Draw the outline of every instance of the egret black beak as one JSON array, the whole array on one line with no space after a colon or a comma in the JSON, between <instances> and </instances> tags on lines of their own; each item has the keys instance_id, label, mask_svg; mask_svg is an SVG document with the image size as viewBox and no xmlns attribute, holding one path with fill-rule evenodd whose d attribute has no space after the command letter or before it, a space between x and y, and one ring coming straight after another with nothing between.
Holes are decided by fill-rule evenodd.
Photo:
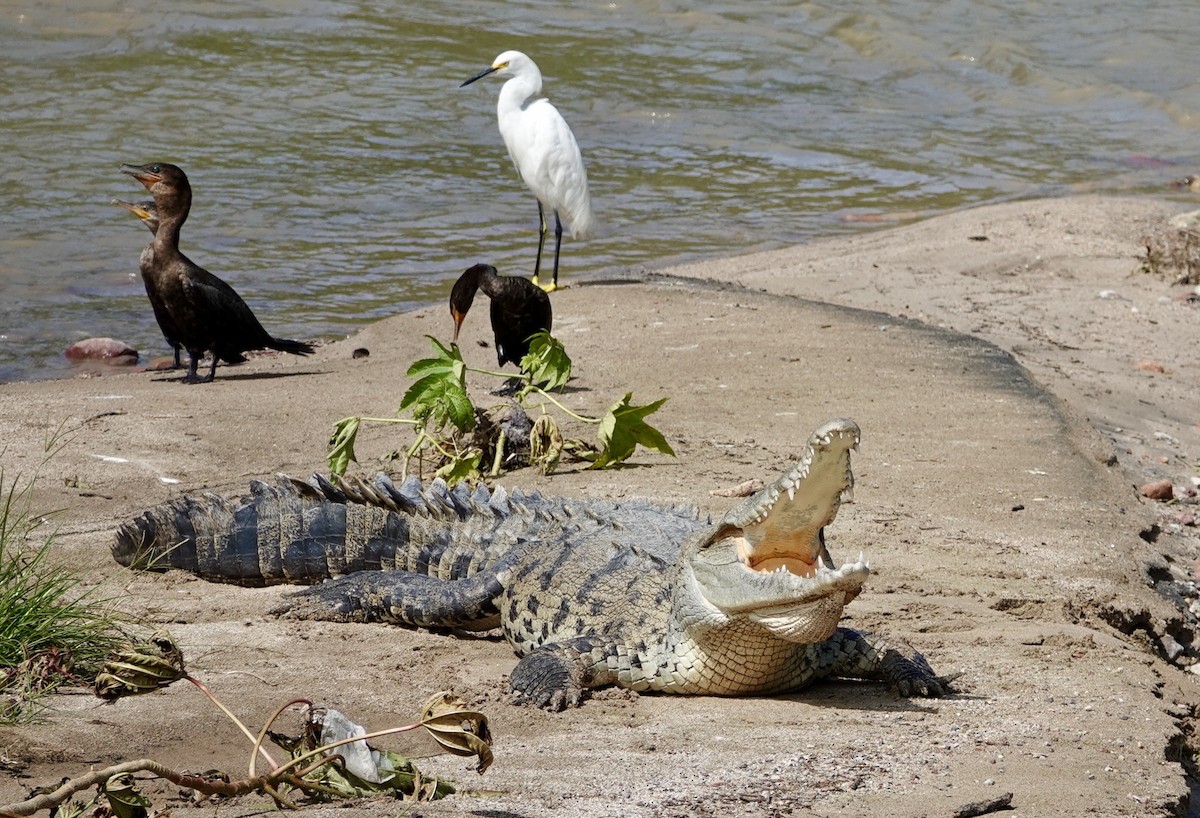
<instances>
[{"instance_id":1,"label":"egret black beak","mask_svg":"<svg viewBox=\"0 0 1200 818\"><path fill-rule=\"evenodd\" d=\"M495 65L486 69L469 79L460 84L460 88L468 85L499 70L505 66L502 65Z\"/></svg>"}]
</instances>

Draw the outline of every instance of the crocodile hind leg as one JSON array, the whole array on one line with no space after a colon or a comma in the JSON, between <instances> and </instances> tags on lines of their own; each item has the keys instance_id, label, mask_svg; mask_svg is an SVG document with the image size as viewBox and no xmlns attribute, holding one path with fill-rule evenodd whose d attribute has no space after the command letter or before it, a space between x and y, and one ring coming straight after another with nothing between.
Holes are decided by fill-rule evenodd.
<instances>
[{"instance_id":1,"label":"crocodile hind leg","mask_svg":"<svg viewBox=\"0 0 1200 818\"><path fill-rule=\"evenodd\" d=\"M290 595L270 612L291 618L349 622L383 621L421 627L461 628L475 630L492 628L498 624L499 613L494 601L503 588L494 571L484 572L462 580L445 580L421 574L397 571L366 571L330 580Z\"/></svg>"},{"instance_id":2,"label":"crocodile hind leg","mask_svg":"<svg viewBox=\"0 0 1200 818\"><path fill-rule=\"evenodd\" d=\"M522 658L510 675L510 686L522 700L551 711L560 711L568 707L577 707L582 703L584 689L612 684L617 681L616 674L609 670L606 661L595 659L595 641L587 636L542 645Z\"/></svg>"},{"instance_id":3,"label":"crocodile hind leg","mask_svg":"<svg viewBox=\"0 0 1200 818\"><path fill-rule=\"evenodd\" d=\"M881 680L904 697L941 697L954 692L951 682L961 674L938 676L923 656L904 641L861 632L848 628L837 628L831 638L808 647L810 677L803 683L826 677L842 677Z\"/></svg>"}]
</instances>

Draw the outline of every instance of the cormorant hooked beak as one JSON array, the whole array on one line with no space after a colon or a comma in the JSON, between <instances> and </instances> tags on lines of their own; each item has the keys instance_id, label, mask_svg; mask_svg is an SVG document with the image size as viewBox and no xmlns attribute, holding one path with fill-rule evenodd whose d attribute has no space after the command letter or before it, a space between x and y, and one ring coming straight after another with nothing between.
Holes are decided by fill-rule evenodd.
<instances>
[{"instance_id":1,"label":"cormorant hooked beak","mask_svg":"<svg viewBox=\"0 0 1200 818\"><path fill-rule=\"evenodd\" d=\"M451 312L454 323L454 331L452 341L452 343L457 343L461 327L466 315L466 311L461 311L451 306Z\"/></svg>"},{"instance_id":2,"label":"cormorant hooked beak","mask_svg":"<svg viewBox=\"0 0 1200 818\"><path fill-rule=\"evenodd\" d=\"M112 199L110 203L125 208L141 219L144 220L156 218L156 214L150 211L149 207L153 207L153 202L133 203L118 199Z\"/></svg>"},{"instance_id":3,"label":"cormorant hooked beak","mask_svg":"<svg viewBox=\"0 0 1200 818\"><path fill-rule=\"evenodd\" d=\"M159 171L155 170L156 165L149 165L141 166L126 164L122 164L120 169L122 173L128 174L142 183L147 190L151 189L153 185L162 180L163 176Z\"/></svg>"}]
</instances>

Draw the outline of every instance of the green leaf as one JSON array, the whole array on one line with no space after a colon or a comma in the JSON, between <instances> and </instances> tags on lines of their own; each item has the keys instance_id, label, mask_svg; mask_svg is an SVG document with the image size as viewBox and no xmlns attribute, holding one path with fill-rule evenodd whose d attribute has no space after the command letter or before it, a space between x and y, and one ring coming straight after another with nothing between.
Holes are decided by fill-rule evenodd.
<instances>
[{"instance_id":1,"label":"green leaf","mask_svg":"<svg viewBox=\"0 0 1200 818\"><path fill-rule=\"evenodd\" d=\"M102 786L104 794L108 801L113 814L119 818L145 818L151 805L150 800L137 789L134 777L130 774L126 773L109 778Z\"/></svg>"},{"instance_id":2,"label":"green leaf","mask_svg":"<svg viewBox=\"0 0 1200 818\"><path fill-rule=\"evenodd\" d=\"M430 336L435 352L435 357L418 360L410 366L407 374L418 379L406 392L400 404L400 410L411 409L414 417L426 425L431 423L435 429L442 429L448 422L464 433L474 427L475 421L474 407L465 389L466 366L456 345L448 348Z\"/></svg>"},{"instance_id":3,"label":"green leaf","mask_svg":"<svg viewBox=\"0 0 1200 818\"><path fill-rule=\"evenodd\" d=\"M668 400L664 398L647 405L635 406L630 403L632 396L632 391L612 407L601 421L597 436L602 449L590 467L596 469L607 468L624 461L633 453L637 445L674 456L674 451L661 433L644 421L645 417L658 410Z\"/></svg>"},{"instance_id":4,"label":"green leaf","mask_svg":"<svg viewBox=\"0 0 1200 818\"><path fill-rule=\"evenodd\" d=\"M381 761L385 759L391 767L390 774L383 782L368 781L357 776L343 765L330 763L323 764L312 769L302 779L310 784L323 787L330 792L314 794L318 797L333 795L343 798L367 798L388 793L404 800L430 800L442 798L457 791L453 785L434 779L425 779L413 764L404 755L385 749L371 748ZM306 753L306 748L300 747L295 754Z\"/></svg>"},{"instance_id":5,"label":"green leaf","mask_svg":"<svg viewBox=\"0 0 1200 818\"><path fill-rule=\"evenodd\" d=\"M547 331L541 331L531 336L529 351L521 360L519 365L522 371L529 375L533 383L539 385L548 390L558 389L567 383L570 377L572 363L561 342L554 338Z\"/></svg>"},{"instance_id":6,"label":"green leaf","mask_svg":"<svg viewBox=\"0 0 1200 818\"><path fill-rule=\"evenodd\" d=\"M435 353L434 357L421 359L412 363L406 372L406 376L420 380L426 377L458 373L465 374L465 365L457 346L453 344L449 349L431 336L426 336L431 342ZM401 409L406 408L402 402Z\"/></svg>"},{"instance_id":7,"label":"green leaf","mask_svg":"<svg viewBox=\"0 0 1200 818\"><path fill-rule=\"evenodd\" d=\"M455 363L462 364L463 360L457 346L453 344L449 349L431 336L426 336L430 340L435 352L435 357L420 359L412 363L406 373L408 377L419 378L431 373L445 370L453 367Z\"/></svg>"},{"instance_id":8,"label":"green leaf","mask_svg":"<svg viewBox=\"0 0 1200 818\"><path fill-rule=\"evenodd\" d=\"M478 469L483 453L480 449L473 449L450 460L436 471L436 476L443 478L449 486L453 486L462 481L478 476Z\"/></svg>"},{"instance_id":9,"label":"green leaf","mask_svg":"<svg viewBox=\"0 0 1200 818\"><path fill-rule=\"evenodd\" d=\"M356 460L354 445L361 422L361 417L347 417L337 423L329 442L331 448L327 456L327 461L331 473L340 475L344 474L350 462Z\"/></svg>"}]
</instances>

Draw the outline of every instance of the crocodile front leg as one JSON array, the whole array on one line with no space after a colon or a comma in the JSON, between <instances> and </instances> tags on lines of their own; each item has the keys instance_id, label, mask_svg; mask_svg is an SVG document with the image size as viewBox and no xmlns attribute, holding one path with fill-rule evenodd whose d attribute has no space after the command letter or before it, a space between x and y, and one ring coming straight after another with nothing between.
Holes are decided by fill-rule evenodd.
<instances>
[{"instance_id":1,"label":"crocodile front leg","mask_svg":"<svg viewBox=\"0 0 1200 818\"><path fill-rule=\"evenodd\" d=\"M826 677L841 677L882 680L903 697L941 697L954 692L951 682L961 674L939 676L933 670L923 655L903 641L839 627L829 639L808 647L810 675L803 683Z\"/></svg>"},{"instance_id":2,"label":"crocodile front leg","mask_svg":"<svg viewBox=\"0 0 1200 818\"><path fill-rule=\"evenodd\" d=\"M537 648L521 659L510 675L510 686L522 700L551 711L560 711L568 707L579 707L585 689L617 683L617 674L609 669L606 661L595 659L597 646L593 638L585 636L547 644Z\"/></svg>"}]
</instances>

